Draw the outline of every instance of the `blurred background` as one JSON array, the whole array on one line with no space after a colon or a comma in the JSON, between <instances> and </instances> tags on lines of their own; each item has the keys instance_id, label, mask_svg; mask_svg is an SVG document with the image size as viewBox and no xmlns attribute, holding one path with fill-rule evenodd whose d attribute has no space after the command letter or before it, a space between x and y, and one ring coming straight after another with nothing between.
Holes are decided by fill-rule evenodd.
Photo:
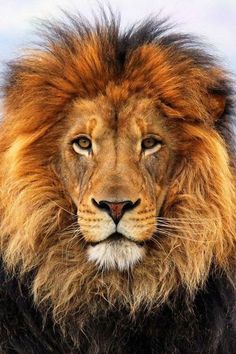
<instances>
[{"instance_id":1,"label":"blurred background","mask_svg":"<svg viewBox=\"0 0 236 354\"><path fill-rule=\"evenodd\" d=\"M60 8L72 11L78 10L88 18L92 18L92 11L96 12L99 3L103 5L110 3L112 7L115 11L120 11L122 19L122 27L141 19L146 16L161 13L162 16L169 16L172 23L177 23L177 30L197 34L207 42L210 46L210 50L217 54L224 62L225 66L236 75L236 0L112 0L108 1L104 0L97 1L93 0L0 0L0 71L3 71L5 62L19 55L21 48L27 46L34 38L33 32L34 28L34 23L36 18L54 18L63 17Z\"/></svg>"}]
</instances>

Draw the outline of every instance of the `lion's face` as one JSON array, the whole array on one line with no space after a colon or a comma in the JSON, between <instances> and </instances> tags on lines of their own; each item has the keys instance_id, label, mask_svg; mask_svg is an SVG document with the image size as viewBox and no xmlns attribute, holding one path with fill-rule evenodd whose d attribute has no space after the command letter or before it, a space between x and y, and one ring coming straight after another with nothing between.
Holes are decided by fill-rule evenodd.
<instances>
[{"instance_id":1,"label":"lion's face","mask_svg":"<svg viewBox=\"0 0 236 354\"><path fill-rule=\"evenodd\" d=\"M52 307L55 320L63 324L78 313L78 324L82 326L82 319L113 307L124 307L133 314L143 307L152 309L167 301L171 294L177 294L180 287L190 297L203 285L212 269L228 270L235 256L235 181L230 162L228 135L232 98L227 74L223 71L187 37L166 34L166 27L151 21L122 34L116 21L106 19L92 29L77 19L69 25L47 27L46 42L42 48L13 63L6 78L4 109L6 118L2 121L0 148L1 253L7 268L23 276L33 273L32 287L35 303Z\"/></svg>"},{"instance_id":2,"label":"lion's face","mask_svg":"<svg viewBox=\"0 0 236 354\"><path fill-rule=\"evenodd\" d=\"M107 97L99 97L93 100L78 100L74 105L73 110L68 119L68 131L63 141L62 149L63 163L62 172L66 186L77 208L79 230L87 244L87 251L89 260L94 261L100 266L106 268L118 268L122 270L129 268L145 256L146 241L150 240L156 230L157 217L165 196L170 168L173 159L168 134L163 123L164 120L158 112L150 99L131 98L125 102L118 108L114 107Z\"/></svg>"}]
</instances>

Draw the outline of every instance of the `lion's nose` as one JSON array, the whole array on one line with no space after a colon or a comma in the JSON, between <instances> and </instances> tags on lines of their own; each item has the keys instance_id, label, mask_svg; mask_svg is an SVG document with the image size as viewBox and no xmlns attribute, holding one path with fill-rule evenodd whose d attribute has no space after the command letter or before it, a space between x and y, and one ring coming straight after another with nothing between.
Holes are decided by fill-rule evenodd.
<instances>
[{"instance_id":1,"label":"lion's nose","mask_svg":"<svg viewBox=\"0 0 236 354\"><path fill-rule=\"evenodd\" d=\"M92 199L93 204L100 209L106 211L111 217L116 225L118 224L122 217L125 213L126 212L133 209L140 203L140 199L138 199L134 204L133 202L129 200L125 201L120 201L116 202L112 201L102 200L98 202L94 199Z\"/></svg>"}]
</instances>

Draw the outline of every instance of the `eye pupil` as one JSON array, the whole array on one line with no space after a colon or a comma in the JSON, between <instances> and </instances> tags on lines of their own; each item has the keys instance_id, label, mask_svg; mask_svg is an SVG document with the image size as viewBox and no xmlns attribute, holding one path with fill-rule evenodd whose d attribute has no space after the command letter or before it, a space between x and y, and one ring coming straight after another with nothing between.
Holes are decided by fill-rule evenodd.
<instances>
[{"instance_id":1,"label":"eye pupil","mask_svg":"<svg viewBox=\"0 0 236 354\"><path fill-rule=\"evenodd\" d=\"M78 137L78 138L74 140L72 145L75 152L80 153L81 150L90 150L92 146L92 143L90 139L84 136L80 137Z\"/></svg>"},{"instance_id":2,"label":"eye pupil","mask_svg":"<svg viewBox=\"0 0 236 354\"><path fill-rule=\"evenodd\" d=\"M159 144L161 144L161 142L154 138L150 137L149 138L145 138L142 142L142 148L145 149L150 149L154 147Z\"/></svg>"},{"instance_id":3,"label":"eye pupil","mask_svg":"<svg viewBox=\"0 0 236 354\"><path fill-rule=\"evenodd\" d=\"M86 138L79 138L77 143L78 143L79 146L83 148L89 148L91 144L90 140Z\"/></svg>"},{"instance_id":4,"label":"eye pupil","mask_svg":"<svg viewBox=\"0 0 236 354\"><path fill-rule=\"evenodd\" d=\"M152 147L155 143L154 139L149 138L144 141L144 145L147 149L148 148Z\"/></svg>"}]
</instances>

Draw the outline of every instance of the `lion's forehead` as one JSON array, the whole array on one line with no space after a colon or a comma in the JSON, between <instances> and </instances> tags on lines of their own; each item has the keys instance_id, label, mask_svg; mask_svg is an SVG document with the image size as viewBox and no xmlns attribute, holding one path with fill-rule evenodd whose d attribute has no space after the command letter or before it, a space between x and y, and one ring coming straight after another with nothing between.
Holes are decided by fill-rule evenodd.
<instances>
[{"instance_id":1,"label":"lion's forehead","mask_svg":"<svg viewBox=\"0 0 236 354\"><path fill-rule=\"evenodd\" d=\"M102 137L102 139L122 135L139 138L143 135L151 132L157 134L163 131L163 117L161 111L157 109L154 101L149 98L136 96L132 96L115 104L109 95L106 96L102 95L94 99L78 99L74 104L71 113L68 118L69 124L69 129L71 133L76 135L76 131L81 133L83 132L97 138ZM114 90L118 89L115 85Z\"/></svg>"}]
</instances>

